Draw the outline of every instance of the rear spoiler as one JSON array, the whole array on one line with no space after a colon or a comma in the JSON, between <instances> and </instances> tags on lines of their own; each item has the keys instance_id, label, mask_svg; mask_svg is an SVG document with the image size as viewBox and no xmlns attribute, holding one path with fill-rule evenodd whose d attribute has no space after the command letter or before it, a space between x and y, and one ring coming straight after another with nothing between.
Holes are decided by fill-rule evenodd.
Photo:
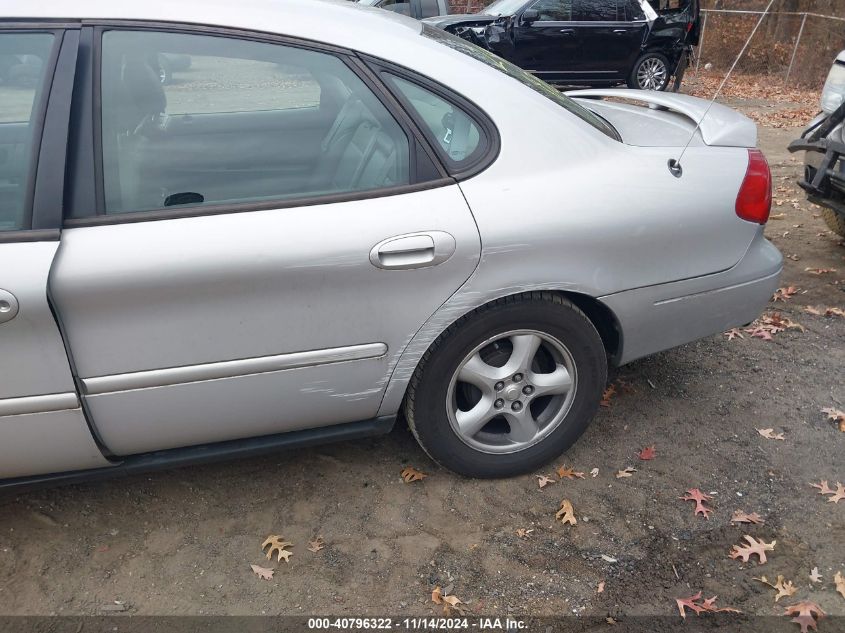
<instances>
[{"instance_id":1,"label":"rear spoiler","mask_svg":"<svg viewBox=\"0 0 845 633\"><path fill-rule=\"evenodd\" d=\"M642 103L658 109L664 109L685 116L695 125L700 123L699 128L704 143L709 146L753 148L757 146L757 126L751 119L726 106L716 103L710 105L710 101L682 94L628 89L589 89L566 92L568 96L581 100L594 99L609 97Z\"/></svg>"}]
</instances>

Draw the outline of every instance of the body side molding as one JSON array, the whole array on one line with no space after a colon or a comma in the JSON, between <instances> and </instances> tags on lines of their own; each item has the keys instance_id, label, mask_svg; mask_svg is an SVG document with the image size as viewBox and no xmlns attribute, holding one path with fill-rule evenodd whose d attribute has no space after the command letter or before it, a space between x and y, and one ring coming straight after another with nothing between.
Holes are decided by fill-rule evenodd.
<instances>
[{"instance_id":1,"label":"body side molding","mask_svg":"<svg viewBox=\"0 0 845 633\"><path fill-rule=\"evenodd\" d=\"M366 344L319 350L300 352L171 368L144 371L81 379L84 395L93 395L167 386L218 379L273 372L288 369L375 358L382 356L387 353L387 346L383 343Z\"/></svg>"}]
</instances>

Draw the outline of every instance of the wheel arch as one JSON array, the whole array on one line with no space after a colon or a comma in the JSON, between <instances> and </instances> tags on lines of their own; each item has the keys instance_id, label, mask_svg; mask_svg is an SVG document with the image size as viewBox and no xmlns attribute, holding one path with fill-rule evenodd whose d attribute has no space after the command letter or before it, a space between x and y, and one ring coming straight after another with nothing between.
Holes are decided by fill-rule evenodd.
<instances>
[{"instance_id":1,"label":"wheel arch","mask_svg":"<svg viewBox=\"0 0 845 633\"><path fill-rule=\"evenodd\" d=\"M441 335L476 310L484 309L502 301L515 301L522 297L532 294L548 293L567 299L583 312L595 327L605 348L609 366L616 366L622 354L623 344L623 333L619 319L613 311L597 298L582 292L544 287L511 292L492 297L487 297L482 301L472 304L460 300L460 294L443 305L415 335L402 350L398 351L399 359L387 380L387 388L377 415L395 414L400 410L411 378L424 357Z\"/></svg>"}]
</instances>

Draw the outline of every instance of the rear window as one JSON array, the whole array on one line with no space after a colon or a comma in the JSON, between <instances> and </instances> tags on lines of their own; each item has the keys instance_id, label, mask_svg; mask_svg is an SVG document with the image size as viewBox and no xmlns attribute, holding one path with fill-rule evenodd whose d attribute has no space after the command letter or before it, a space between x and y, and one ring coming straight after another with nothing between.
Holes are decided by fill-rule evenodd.
<instances>
[{"instance_id":1,"label":"rear window","mask_svg":"<svg viewBox=\"0 0 845 633\"><path fill-rule=\"evenodd\" d=\"M427 24L423 24L422 35L471 57L507 75L551 100L614 140L620 140L617 132L610 124L589 110L580 105L549 84L492 53L463 39Z\"/></svg>"}]
</instances>

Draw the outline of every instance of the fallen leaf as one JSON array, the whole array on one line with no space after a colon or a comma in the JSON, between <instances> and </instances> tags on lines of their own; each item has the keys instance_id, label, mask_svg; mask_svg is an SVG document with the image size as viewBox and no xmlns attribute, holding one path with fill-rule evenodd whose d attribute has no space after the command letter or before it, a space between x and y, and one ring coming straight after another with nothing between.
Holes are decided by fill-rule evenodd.
<instances>
[{"instance_id":1,"label":"fallen leaf","mask_svg":"<svg viewBox=\"0 0 845 633\"><path fill-rule=\"evenodd\" d=\"M421 480L429 476L428 475L409 466L403 469L400 474L403 480L406 484Z\"/></svg>"},{"instance_id":2,"label":"fallen leaf","mask_svg":"<svg viewBox=\"0 0 845 633\"><path fill-rule=\"evenodd\" d=\"M325 544L322 536L317 536L314 540L310 541L307 549L312 552L317 553L325 547Z\"/></svg>"},{"instance_id":3,"label":"fallen leaf","mask_svg":"<svg viewBox=\"0 0 845 633\"><path fill-rule=\"evenodd\" d=\"M785 331L789 329L795 329L804 332L805 328L801 325L792 321L778 312L775 312L761 317L751 325L751 327L745 330L748 333L753 337L769 341L772 340L774 335Z\"/></svg>"},{"instance_id":4,"label":"fallen leaf","mask_svg":"<svg viewBox=\"0 0 845 633\"><path fill-rule=\"evenodd\" d=\"M836 590L845 599L845 579L841 572L837 571L834 577L834 582Z\"/></svg>"},{"instance_id":5,"label":"fallen leaf","mask_svg":"<svg viewBox=\"0 0 845 633\"><path fill-rule=\"evenodd\" d=\"M616 394L616 388L612 383L604 390L600 404L601 406L606 408L611 406L611 401L612 397Z\"/></svg>"},{"instance_id":6,"label":"fallen leaf","mask_svg":"<svg viewBox=\"0 0 845 633\"><path fill-rule=\"evenodd\" d=\"M605 586L605 581L600 581L597 586L597 593L600 594L604 592Z\"/></svg>"},{"instance_id":7,"label":"fallen leaf","mask_svg":"<svg viewBox=\"0 0 845 633\"><path fill-rule=\"evenodd\" d=\"M817 619L821 619L825 614L822 610L816 603L808 601L802 601L794 605L785 608L784 616L797 616L792 619L792 622L799 624L801 628L801 633L808 633L809 629L817 630Z\"/></svg>"},{"instance_id":8,"label":"fallen leaf","mask_svg":"<svg viewBox=\"0 0 845 633\"><path fill-rule=\"evenodd\" d=\"M845 412L840 410L830 407L828 408L823 408L822 412L828 416L828 419L833 421L838 424L839 431L845 432Z\"/></svg>"},{"instance_id":9,"label":"fallen leaf","mask_svg":"<svg viewBox=\"0 0 845 633\"><path fill-rule=\"evenodd\" d=\"M555 483L555 480L546 475L534 475L537 477L538 481L539 488L541 489L550 484Z\"/></svg>"},{"instance_id":10,"label":"fallen leaf","mask_svg":"<svg viewBox=\"0 0 845 633\"><path fill-rule=\"evenodd\" d=\"M555 516L556 519L559 520L564 524L576 525L577 521L574 513L574 509L572 503L566 499L561 502L560 507Z\"/></svg>"},{"instance_id":11,"label":"fallen leaf","mask_svg":"<svg viewBox=\"0 0 845 633\"><path fill-rule=\"evenodd\" d=\"M698 615L705 610L703 606L696 604L702 597L702 592L700 591L696 594L688 598L675 598L681 616L684 620L686 617L685 609L688 608L693 611Z\"/></svg>"},{"instance_id":12,"label":"fallen leaf","mask_svg":"<svg viewBox=\"0 0 845 633\"><path fill-rule=\"evenodd\" d=\"M764 524L764 520L756 513L748 514L740 510L736 510L733 515L730 521L732 523Z\"/></svg>"},{"instance_id":13,"label":"fallen leaf","mask_svg":"<svg viewBox=\"0 0 845 633\"><path fill-rule=\"evenodd\" d=\"M573 479L577 478L580 479L584 479L585 477L584 473L575 471L571 468L569 468L564 465L557 469L557 476L561 479Z\"/></svg>"},{"instance_id":14,"label":"fallen leaf","mask_svg":"<svg viewBox=\"0 0 845 633\"><path fill-rule=\"evenodd\" d=\"M641 449L637 454L640 460L647 461L655 459L656 453L655 446L651 446Z\"/></svg>"},{"instance_id":15,"label":"fallen leaf","mask_svg":"<svg viewBox=\"0 0 845 633\"><path fill-rule=\"evenodd\" d=\"M456 596L446 594L439 586L435 586L432 591L431 598L432 602L438 605L443 605L444 614L448 616L453 610L462 615L465 611L464 603Z\"/></svg>"},{"instance_id":16,"label":"fallen leaf","mask_svg":"<svg viewBox=\"0 0 845 633\"><path fill-rule=\"evenodd\" d=\"M252 571L262 579L265 580L270 580L273 578L274 570L258 566L253 564L251 567Z\"/></svg>"},{"instance_id":17,"label":"fallen leaf","mask_svg":"<svg viewBox=\"0 0 845 633\"><path fill-rule=\"evenodd\" d=\"M516 530L516 534L519 538L526 539L530 537L531 533L533 533L534 529L531 529L519 528Z\"/></svg>"},{"instance_id":18,"label":"fallen leaf","mask_svg":"<svg viewBox=\"0 0 845 633\"><path fill-rule=\"evenodd\" d=\"M734 608L728 607L722 608L718 608L714 605L717 599L717 595L707 599L702 602L702 607L707 611L717 613L743 613L739 610Z\"/></svg>"},{"instance_id":19,"label":"fallen leaf","mask_svg":"<svg viewBox=\"0 0 845 633\"><path fill-rule=\"evenodd\" d=\"M845 487L841 483L837 483L837 488L833 495L827 499L827 501L836 504L841 500L845 499Z\"/></svg>"},{"instance_id":20,"label":"fallen leaf","mask_svg":"<svg viewBox=\"0 0 845 633\"><path fill-rule=\"evenodd\" d=\"M439 586L435 586L432 591L431 595L431 599L434 603L439 605L443 603L443 596L441 588Z\"/></svg>"},{"instance_id":21,"label":"fallen leaf","mask_svg":"<svg viewBox=\"0 0 845 633\"><path fill-rule=\"evenodd\" d=\"M811 571L809 576L810 580L814 583L818 583L822 581L823 577L819 573L818 567L814 567Z\"/></svg>"},{"instance_id":22,"label":"fallen leaf","mask_svg":"<svg viewBox=\"0 0 845 633\"><path fill-rule=\"evenodd\" d=\"M772 341L773 337L770 331L761 328L747 329L746 331L750 334L752 338L759 338L766 341Z\"/></svg>"},{"instance_id":23,"label":"fallen leaf","mask_svg":"<svg viewBox=\"0 0 845 633\"><path fill-rule=\"evenodd\" d=\"M828 274L837 272L837 269L831 268L805 268L805 272L808 272L812 274L819 275Z\"/></svg>"},{"instance_id":24,"label":"fallen leaf","mask_svg":"<svg viewBox=\"0 0 845 633\"><path fill-rule=\"evenodd\" d=\"M729 341L739 338L743 340L744 336L739 328L733 328L728 331L723 333L724 337L725 335Z\"/></svg>"},{"instance_id":25,"label":"fallen leaf","mask_svg":"<svg viewBox=\"0 0 845 633\"><path fill-rule=\"evenodd\" d=\"M774 429L769 428L767 429L756 429L759 434L763 437L767 439L774 440L779 440L784 441L785 437L783 433L777 434L774 433Z\"/></svg>"},{"instance_id":26,"label":"fallen leaf","mask_svg":"<svg viewBox=\"0 0 845 633\"><path fill-rule=\"evenodd\" d=\"M632 467L626 467L625 469L617 472L615 476L617 479L624 478L632 477L633 473L638 472Z\"/></svg>"},{"instance_id":27,"label":"fallen leaf","mask_svg":"<svg viewBox=\"0 0 845 633\"><path fill-rule=\"evenodd\" d=\"M769 582L765 575L755 579L771 587L777 591L775 598L776 604L780 599L780 598L792 596L797 592L797 589L791 581L786 581L783 575L778 575L775 583L773 584Z\"/></svg>"},{"instance_id":28,"label":"fallen leaf","mask_svg":"<svg viewBox=\"0 0 845 633\"><path fill-rule=\"evenodd\" d=\"M599 473L599 469L597 468L593 468L590 472L590 474L592 478L596 478L597 477Z\"/></svg>"},{"instance_id":29,"label":"fallen leaf","mask_svg":"<svg viewBox=\"0 0 845 633\"><path fill-rule=\"evenodd\" d=\"M835 491L828 486L828 480L824 480L817 484L811 483L810 486L818 489L820 494L822 495L835 494Z\"/></svg>"},{"instance_id":30,"label":"fallen leaf","mask_svg":"<svg viewBox=\"0 0 845 633\"><path fill-rule=\"evenodd\" d=\"M801 290L793 286L788 287L779 288L774 294L772 300L775 302L782 301L780 302L785 302L792 298L796 294Z\"/></svg>"},{"instance_id":31,"label":"fallen leaf","mask_svg":"<svg viewBox=\"0 0 845 633\"><path fill-rule=\"evenodd\" d=\"M820 306L822 307L806 306L803 311L814 316L831 317L836 317L845 318L845 309L834 307L828 307Z\"/></svg>"},{"instance_id":32,"label":"fallen leaf","mask_svg":"<svg viewBox=\"0 0 845 633\"><path fill-rule=\"evenodd\" d=\"M682 618L686 618L685 609L689 609L699 615L703 612L720 613L742 613L737 609L729 607L721 608L715 606L717 595L701 601L702 593L700 590L697 594L688 598L676 598L676 603Z\"/></svg>"},{"instance_id":33,"label":"fallen leaf","mask_svg":"<svg viewBox=\"0 0 845 633\"><path fill-rule=\"evenodd\" d=\"M696 504L694 515L704 515L705 519L709 519L709 515L712 511L712 509L705 506L703 502L711 500L713 499L696 488L694 489L687 490L687 494L679 499L683 501L694 501Z\"/></svg>"},{"instance_id":34,"label":"fallen leaf","mask_svg":"<svg viewBox=\"0 0 845 633\"><path fill-rule=\"evenodd\" d=\"M775 540L768 544L763 541L747 535L744 538L748 545L734 545L732 550L729 555L732 559L742 558L743 562L749 562L750 557L756 554L759 560L758 565L765 564L767 561L766 552L774 550L776 544Z\"/></svg>"},{"instance_id":35,"label":"fallen leaf","mask_svg":"<svg viewBox=\"0 0 845 633\"><path fill-rule=\"evenodd\" d=\"M444 607L444 615L449 616L453 610L460 615L464 615L466 608L463 604L464 604L457 596L451 595L447 595L443 597Z\"/></svg>"},{"instance_id":36,"label":"fallen leaf","mask_svg":"<svg viewBox=\"0 0 845 633\"><path fill-rule=\"evenodd\" d=\"M266 553L266 558L270 560L274 551L278 551L278 556L277 561L281 561L284 557L285 562L289 562L289 557L293 554L286 549L294 544L283 540L283 537L279 536L269 536L262 545L262 551L269 546L269 549Z\"/></svg>"}]
</instances>

